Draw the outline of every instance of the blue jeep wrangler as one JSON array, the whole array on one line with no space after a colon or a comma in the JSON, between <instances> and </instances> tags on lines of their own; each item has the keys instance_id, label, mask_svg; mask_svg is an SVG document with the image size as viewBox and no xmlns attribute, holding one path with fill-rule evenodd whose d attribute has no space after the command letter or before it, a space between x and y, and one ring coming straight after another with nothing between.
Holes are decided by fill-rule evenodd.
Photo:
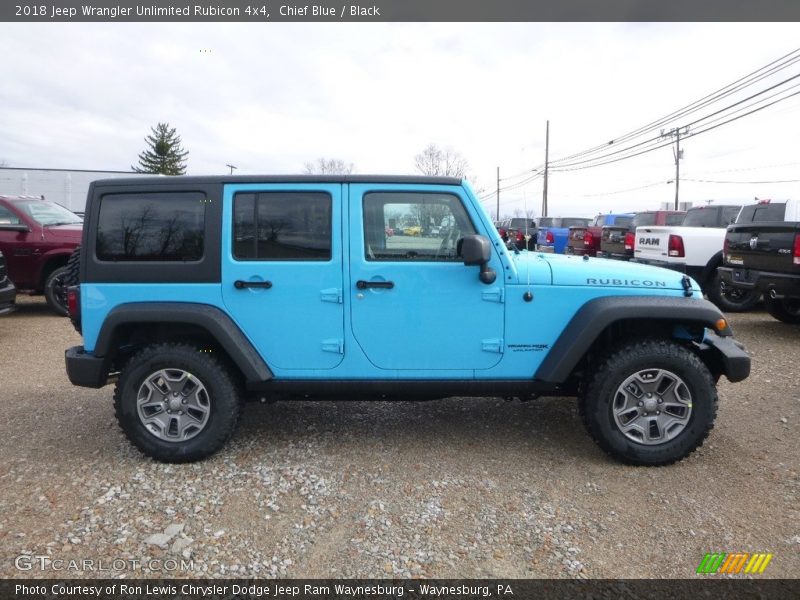
<instances>
[{"instance_id":1,"label":"blue jeep wrangler","mask_svg":"<svg viewBox=\"0 0 800 600\"><path fill-rule=\"evenodd\" d=\"M67 290L71 316L83 335L84 345L66 350L66 369L73 385L99 388L115 380L114 407L119 424L133 444L150 457L171 462L200 460L219 450L233 433L245 399L310 398L428 399L455 396L577 396L587 430L604 451L630 464L661 465L679 460L700 446L712 428L717 408L716 381L723 375L736 382L749 376L750 362L719 310L704 299L696 282L674 271L623 262L508 250L467 182L451 177L330 176L186 177L95 181L89 192L81 252L69 265L80 282ZM402 222L426 223L425 232L390 226Z\"/></svg>"}]
</instances>

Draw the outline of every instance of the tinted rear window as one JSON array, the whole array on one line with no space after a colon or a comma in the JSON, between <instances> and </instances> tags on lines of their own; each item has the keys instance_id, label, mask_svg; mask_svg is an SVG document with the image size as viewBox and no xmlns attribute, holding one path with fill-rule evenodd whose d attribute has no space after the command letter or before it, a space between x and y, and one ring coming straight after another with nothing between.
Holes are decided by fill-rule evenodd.
<instances>
[{"instance_id":1,"label":"tinted rear window","mask_svg":"<svg viewBox=\"0 0 800 600\"><path fill-rule=\"evenodd\" d=\"M677 213L675 214L670 214L665 217L665 225L669 226L678 225L682 225L685 217L685 213Z\"/></svg>"},{"instance_id":2,"label":"tinted rear window","mask_svg":"<svg viewBox=\"0 0 800 600\"><path fill-rule=\"evenodd\" d=\"M656 225L656 213L639 213L633 218L632 223L633 227L647 226Z\"/></svg>"},{"instance_id":3,"label":"tinted rear window","mask_svg":"<svg viewBox=\"0 0 800 600\"><path fill-rule=\"evenodd\" d=\"M552 227L554 222L554 218L550 217L541 217L539 220L538 225L543 228L546 227Z\"/></svg>"},{"instance_id":4,"label":"tinted rear window","mask_svg":"<svg viewBox=\"0 0 800 600\"><path fill-rule=\"evenodd\" d=\"M97 230L96 255L100 261L198 261L203 257L206 196L199 192L165 192L159 193L124 194L109 194L102 197L100 205Z\"/></svg>"},{"instance_id":5,"label":"tinted rear window","mask_svg":"<svg viewBox=\"0 0 800 600\"><path fill-rule=\"evenodd\" d=\"M563 218L561 220L560 227L565 228L575 226L579 227L588 226L592 220L588 218Z\"/></svg>"},{"instance_id":6,"label":"tinted rear window","mask_svg":"<svg viewBox=\"0 0 800 600\"><path fill-rule=\"evenodd\" d=\"M532 220L528 220L524 218L512 218L510 224L510 228L517 229L523 229L526 227L531 228L535 228L535 224Z\"/></svg>"},{"instance_id":7,"label":"tinted rear window","mask_svg":"<svg viewBox=\"0 0 800 600\"><path fill-rule=\"evenodd\" d=\"M722 226L718 222L718 207L702 207L695 209L690 209L687 213L682 224L685 226L702 227L718 227Z\"/></svg>"},{"instance_id":8,"label":"tinted rear window","mask_svg":"<svg viewBox=\"0 0 800 600\"><path fill-rule=\"evenodd\" d=\"M757 204L743 207L737 219L737 223L766 222L780 222L784 220L786 203L769 203L767 204Z\"/></svg>"},{"instance_id":9,"label":"tinted rear window","mask_svg":"<svg viewBox=\"0 0 800 600\"><path fill-rule=\"evenodd\" d=\"M632 221L633 221L633 217L616 217L614 223L615 226L627 227L627 226L631 225Z\"/></svg>"}]
</instances>

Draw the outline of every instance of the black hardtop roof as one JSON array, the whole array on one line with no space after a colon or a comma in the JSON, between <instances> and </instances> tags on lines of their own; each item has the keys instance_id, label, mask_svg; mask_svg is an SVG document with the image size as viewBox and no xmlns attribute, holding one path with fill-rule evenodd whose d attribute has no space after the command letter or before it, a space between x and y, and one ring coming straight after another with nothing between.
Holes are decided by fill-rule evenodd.
<instances>
[{"instance_id":1,"label":"black hardtop roof","mask_svg":"<svg viewBox=\"0 0 800 600\"><path fill-rule=\"evenodd\" d=\"M236 183L249 184L272 183L364 183L462 185L462 179L454 177L407 175L355 175L330 174L326 175L229 175L207 176L161 176L126 178L99 179L93 183L105 186L131 186L177 184L183 185L190 184L225 184Z\"/></svg>"}]
</instances>

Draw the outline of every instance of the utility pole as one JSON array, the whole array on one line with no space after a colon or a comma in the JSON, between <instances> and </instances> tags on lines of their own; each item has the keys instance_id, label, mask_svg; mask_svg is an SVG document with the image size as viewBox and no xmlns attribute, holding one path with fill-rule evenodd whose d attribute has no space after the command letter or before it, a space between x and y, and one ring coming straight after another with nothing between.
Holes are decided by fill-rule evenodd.
<instances>
[{"instance_id":1,"label":"utility pole","mask_svg":"<svg viewBox=\"0 0 800 600\"><path fill-rule=\"evenodd\" d=\"M683 152L680 148L681 127L678 127L666 132L662 128L660 137L663 138L670 137L674 137L676 145L673 149L676 170L675 181L675 194L674 209L677 211L679 207L679 189L680 161L683 157ZM689 130L689 126L685 126L682 133L687 134Z\"/></svg>"},{"instance_id":2,"label":"utility pole","mask_svg":"<svg viewBox=\"0 0 800 600\"><path fill-rule=\"evenodd\" d=\"M543 184L542 216L547 216L548 212L547 200L548 188L548 177L549 155L549 120L546 121L546 139L545 160Z\"/></svg>"},{"instance_id":3,"label":"utility pole","mask_svg":"<svg viewBox=\"0 0 800 600\"><path fill-rule=\"evenodd\" d=\"M496 203L496 221L500 222L500 170L498 165L497 170L497 182Z\"/></svg>"}]
</instances>

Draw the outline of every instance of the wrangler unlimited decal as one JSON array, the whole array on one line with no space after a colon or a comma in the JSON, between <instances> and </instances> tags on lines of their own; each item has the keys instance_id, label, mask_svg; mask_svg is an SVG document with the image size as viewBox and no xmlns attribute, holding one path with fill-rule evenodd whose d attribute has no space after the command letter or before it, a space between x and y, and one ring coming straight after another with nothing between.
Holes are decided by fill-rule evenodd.
<instances>
[{"instance_id":1,"label":"wrangler unlimited decal","mask_svg":"<svg viewBox=\"0 0 800 600\"><path fill-rule=\"evenodd\" d=\"M635 279L631 280L625 279L607 279L587 278L586 281L587 285L616 286L631 286L654 287L662 287L666 288L667 286L666 282L662 281L642 280Z\"/></svg>"}]
</instances>

